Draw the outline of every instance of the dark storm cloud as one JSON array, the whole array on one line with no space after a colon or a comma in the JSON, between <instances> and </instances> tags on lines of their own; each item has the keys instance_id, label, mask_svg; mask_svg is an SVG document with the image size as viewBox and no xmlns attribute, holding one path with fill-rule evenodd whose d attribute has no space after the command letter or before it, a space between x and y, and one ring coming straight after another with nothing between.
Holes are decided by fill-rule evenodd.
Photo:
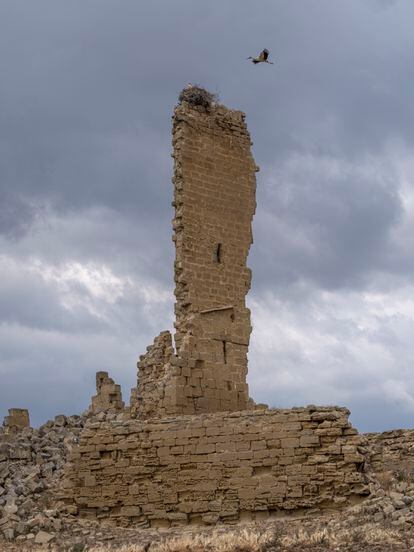
<instances>
[{"instance_id":1,"label":"dark storm cloud","mask_svg":"<svg viewBox=\"0 0 414 552\"><path fill-rule=\"evenodd\" d=\"M0 345L2 352L2 375L3 381L0 387L0 402L2 414L6 414L6 407L13 405L30 409L32 423L37 424L58 413L79 413L87 408L94 388L94 371L89 368L94 365L100 369L113 371L117 365L125 374L117 379L123 386L124 393L134 384L135 371L132 362L135 344L125 339L121 348L117 339L108 334L100 335L89 334L85 335L76 335L57 332L32 332L20 326L9 326L0 335ZM135 343L144 345L139 337Z\"/></svg>"},{"instance_id":2,"label":"dark storm cloud","mask_svg":"<svg viewBox=\"0 0 414 552\"><path fill-rule=\"evenodd\" d=\"M171 224L172 210L166 214L157 214L151 218L140 216L136 218L124 216L113 209L95 207L95 208L67 211L63 214L46 210L25 238L26 239L0 242L0 250L20 261L35 254L37 258L54 265L59 265L68 260L76 260L82 263L94 262L100 264L109 263L116 271L125 276L142 275L164 285L172 286L173 262L173 247L171 239Z\"/></svg>"},{"instance_id":3,"label":"dark storm cloud","mask_svg":"<svg viewBox=\"0 0 414 552\"><path fill-rule=\"evenodd\" d=\"M160 212L169 182L170 162L167 154L170 148L169 115L180 88L188 80L199 81L220 92L225 102L246 109L254 136L259 161L273 161L290 147L349 148L352 154L363 154L365 149L380 148L393 132L412 138L410 59L402 49L408 39L400 25L401 38L396 44L390 37L389 27L398 15L387 10L375 13L362 2L349 2L340 9L326 1L311 0L306 11L299 5L264 3L262 13L258 13L252 2L241 7L231 2L217 10L185 1L168 5L164 2L143 3L123 2L119 5L106 1L69 4L41 2L34 8L19 3L2 6L2 50L11 54L3 57L1 69L8 77L2 85L1 100L7 107L2 117L2 131L10 151L10 162L20 170L9 178L10 185L29 195L45 195L61 207L102 204L128 211L132 200L135 215ZM245 65L244 56L257 49L258 33L261 40L270 42L278 65L270 73Z\"/></svg>"},{"instance_id":4,"label":"dark storm cloud","mask_svg":"<svg viewBox=\"0 0 414 552\"><path fill-rule=\"evenodd\" d=\"M40 216L42 211L41 207L36 205L19 195L4 189L0 189L0 234L9 239L14 240L21 238L30 228L36 219Z\"/></svg>"},{"instance_id":5,"label":"dark storm cloud","mask_svg":"<svg viewBox=\"0 0 414 552\"><path fill-rule=\"evenodd\" d=\"M391 233L401 219L403 210L398 192L398 185L395 175L371 171L372 161L367 161L365 167L353 166L347 160L306 155L290 157L286 162L281 161L269 180L261 193L266 199L259 207L255 224L256 245L252 254L252 262L257 265L256 277L265 288L271 285L285 287L306 278L325 289L364 286L368 278L384 263L387 253L394 245L391 239ZM268 241L265 236L273 234L277 236L277 240Z\"/></svg>"},{"instance_id":6,"label":"dark storm cloud","mask_svg":"<svg viewBox=\"0 0 414 552\"><path fill-rule=\"evenodd\" d=\"M328 290L339 293L370 288L381 279L381 289L395 285L394 276L408 280L413 271L406 241L410 226L402 225L408 207L401 197L401 177L393 165L399 163L398 142L410 155L413 145L413 5L407 0L351 0L338 4L330 0L276 1L220 2L107 0L14 2L0 2L0 257L7 266L0 292L0 410L11 402L30 404L38 419L62 409L73 412L85 399L72 402L79 378L92 383L94 371L107 368L128 387L135 377L134 361L157 332L171 325L172 304L171 181L171 113L181 88L191 80L219 93L224 104L246 111L256 160L263 170L258 175L258 207L255 223L255 241L249 261L254 273L252 297L260 303L269 291L276 293L305 334L315 321L307 323L299 305L314 301L310 308L316 312L323 302L318 294ZM292 371L310 361L305 354L291 356L295 348L279 352L280 364ZM245 58L269 47L276 65L253 67ZM334 351L330 366L339 372L349 361L349 351ZM40 390L47 380L54 389L55 403L44 406ZM337 336L349 337L353 325L335 322ZM274 362L270 352L262 364ZM286 390L293 403L293 387ZM72 390L66 399L63 388ZM250 358L262 362L254 352Z\"/></svg>"},{"instance_id":7,"label":"dark storm cloud","mask_svg":"<svg viewBox=\"0 0 414 552\"><path fill-rule=\"evenodd\" d=\"M138 356L161 330L171 327L172 304L169 293L138 273L131 279L120 274L114 274L98 264L49 264L26 258L24 263L3 255L0 259L0 279L2 283L0 293L0 366L3 384L0 388L0 404L3 415L10 404L23 405L31 410L33 423L41 423L44 418L58 412L80 412L86 408L93 389L93 375L96 370L108 370L122 384L126 398L136 379L135 364ZM52 391L46 402L42 391L46 387Z\"/></svg>"}]
</instances>

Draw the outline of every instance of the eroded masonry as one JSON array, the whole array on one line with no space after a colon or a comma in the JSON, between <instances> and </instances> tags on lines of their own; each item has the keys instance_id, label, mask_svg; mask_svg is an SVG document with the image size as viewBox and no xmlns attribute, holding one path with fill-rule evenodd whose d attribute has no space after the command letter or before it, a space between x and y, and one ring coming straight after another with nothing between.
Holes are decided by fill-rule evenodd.
<instances>
[{"instance_id":1,"label":"eroded masonry","mask_svg":"<svg viewBox=\"0 0 414 552\"><path fill-rule=\"evenodd\" d=\"M245 298L250 287L251 273L245 264L252 240L252 220L255 209L256 167L250 151L250 138L241 112L233 112L219 106L210 111L191 108L187 103L176 108L173 127L174 167L174 198L175 216L173 223L176 258L175 262L176 332L174 337L176 352L169 331L160 334L138 365L138 386L133 395L133 408L139 418L175 414L196 414L209 412L242 410L248 407L247 354L251 330L250 313L245 304Z\"/></svg>"},{"instance_id":2,"label":"eroded masonry","mask_svg":"<svg viewBox=\"0 0 414 552\"><path fill-rule=\"evenodd\" d=\"M249 398L247 382L247 355L251 330L250 313L244 302L252 280L246 261L252 241L252 220L255 210L256 166L250 151L251 142L243 114L212 103L207 92L190 88L183 92L173 118L174 196L174 216L176 321L174 339L170 332L162 332L139 360L137 387L132 391L130 407L124 410L120 392L106 374L101 374L92 406L96 411L105 403L123 414L114 422L91 422L81 437L79 447L73 452L62 498L75 505L81 515L109 519L115 523L166 526L183 523L210 523L260 518L302 508L341 507L368 493L364 473L365 458L359 434L348 422L348 410L335 407L311 407L288 410L270 409L258 406Z\"/></svg>"}]
</instances>

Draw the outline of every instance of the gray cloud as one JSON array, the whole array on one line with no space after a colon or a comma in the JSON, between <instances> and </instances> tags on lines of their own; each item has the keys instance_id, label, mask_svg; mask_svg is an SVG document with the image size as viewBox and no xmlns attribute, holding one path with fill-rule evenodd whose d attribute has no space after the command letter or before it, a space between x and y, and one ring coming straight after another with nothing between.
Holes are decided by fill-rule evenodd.
<instances>
[{"instance_id":1,"label":"gray cloud","mask_svg":"<svg viewBox=\"0 0 414 552\"><path fill-rule=\"evenodd\" d=\"M11 240L15 240L21 238L30 228L35 221L41 216L42 210L41 206L36 205L19 195L11 192L6 189L0 189L0 234Z\"/></svg>"},{"instance_id":2,"label":"gray cloud","mask_svg":"<svg viewBox=\"0 0 414 552\"><path fill-rule=\"evenodd\" d=\"M385 427L387 420L376 416L386 396L390 406L389 424L406 426L413 386L405 371L413 352L407 336L414 313L405 307L411 304L413 192L413 83L411 79L414 5L407 0L350 0L339 5L328 0L310 0L305 4L264 0L259 9L254 1L201 4L187 0L146 2L97 0L71 2L40 0L29 5L19 0L0 4L0 263L0 416L8 406L29 405L37 422L62 410L70 412L84 408L93 389L93 373L106 368L128 388L135 378L135 360L158 331L171 326L173 296L171 227L172 209L170 116L180 90L190 80L219 93L224 104L246 111L256 160L263 170L258 175L258 208L254 224L255 242L249 260L253 270L252 302L255 331L252 342L250 382L257 399L285 405L308 401L346 400L355 411L354 422L361 427ZM276 62L273 67L254 67L244 58L267 46ZM378 369L375 394L353 394L375 376L378 349L390 364ZM355 374L346 381L347 395L335 394L343 373ZM308 346L306 337L317 326L317 355ZM272 317L260 307L270 295L275 302ZM275 384L269 392L261 384L261 370ZM278 330L279 315L292 334ZM374 311L367 296L384 306ZM352 367L367 377L361 383ZM326 293L339 312L333 314ZM402 324L394 303L404 312ZM398 384L406 381L406 397ZM359 328L376 327L368 334Z\"/></svg>"},{"instance_id":3,"label":"gray cloud","mask_svg":"<svg viewBox=\"0 0 414 552\"><path fill-rule=\"evenodd\" d=\"M258 265L257 277L263 287L272 285L285 287L299 280L309 279L323 288L364 287L374 272L382 267L388 252L394 245L391 239L392 232L401 220L403 212L396 176L378 159L367 159L361 167L346 160L308 154L302 155L291 155L264 176L264 187L259 194L259 207L255 223L257 244L252 255L252 261ZM275 240L265 239L272 234Z\"/></svg>"}]
</instances>

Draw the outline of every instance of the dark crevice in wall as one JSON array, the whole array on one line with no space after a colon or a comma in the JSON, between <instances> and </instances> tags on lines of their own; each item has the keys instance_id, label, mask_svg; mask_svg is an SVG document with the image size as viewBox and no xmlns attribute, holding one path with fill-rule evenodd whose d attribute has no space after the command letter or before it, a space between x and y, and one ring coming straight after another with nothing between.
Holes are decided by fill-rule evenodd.
<instances>
[{"instance_id":1,"label":"dark crevice in wall","mask_svg":"<svg viewBox=\"0 0 414 552\"><path fill-rule=\"evenodd\" d=\"M222 244L220 243L218 243L216 249L215 258L216 256L216 261L217 263L221 263L222 261Z\"/></svg>"}]
</instances>

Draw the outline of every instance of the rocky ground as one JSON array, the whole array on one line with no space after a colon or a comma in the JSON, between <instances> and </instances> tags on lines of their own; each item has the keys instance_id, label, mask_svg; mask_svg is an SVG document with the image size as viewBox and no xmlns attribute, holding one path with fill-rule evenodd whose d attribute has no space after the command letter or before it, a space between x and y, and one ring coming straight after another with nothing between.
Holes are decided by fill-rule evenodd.
<instances>
[{"instance_id":1,"label":"rocky ground","mask_svg":"<svg viewBox=\"0 0 414 552\"><path fill-rule=\"evenodd\" d=\"M57 501L56 496L68 453L77 442L79 434L91 416L88 412L81 416L57 416L37 429L27 428L14 434L6 434L4 429L0 427L0 545L6 550L12 550L12 543L32 543L43 545L56 540L56 536L69 527L71 532L78 533L77 529L72 522L71 508ZM96 416L99 420L115 418L116 414L102 412Z\"/></svg>"},{"instance_id":2,"label":"rocky ground","mask_svg":"<svg viewBox=\"0 0 414 552\"><path fill-rule=\"evenodd\" d=\"M225 526L213 528L201 528L189 527L155 531L150 529L139 530L101 527L84 521L64 522L62 531L54 534L54 538L48 543L36 543L32 540L24 541L17 540L0 542L0 550L13 552L31 550L43 551L98 552L226 552L290 552L347 551L358 552L368 550L386 552L393 551L414 550L414 534L411 528L388 521L374 522L370 514L367 516L355 512L344 515L321 516L310 519L280 520L246 524L233 527Z\"/></svg>"},{"instance_id":3,"label":"rocky ground","mask_svg":"<svg viewBox=\"0 0 414 552\"><path fill-rule=\"evenodd\" d=\"M82 429L88 422L88 415L67 417L59 416L37 429L26 429L12 436L5 436L0 428L0 551L50 550L75 552L121 550L125 552L194 552L203 551L230 552L315 551L339 550L358 551L362 550L385 551L414 550L414 431L399 431L365 436L371 453L371 463L367 470L371 494L366 500L343 511L328 513L308 512L300 517L271 518L258 523L210 528L178 527L165 531L146 529L124 529L78 519L71 508L56 500L56 495L68 453L75 444ZM114 419L117 414L99 413L99 419Z\"/></svg>"},{"instance_id":4,"label":"rocky ground","mask_svg":"<svg viewBox=\"0 0 414 552\"><path fill-rule=\"evenodd\" d=\"M54 421L49 421L38 429L27 428L15 435L0 435L0 532L5 540L11 541L15 540L40 539L37 535L42 529L53 533L60 532L63 523L52 508L53 496L52 491L56 486L61 476L68 452L75 442L84 424L84 419L78 416L57 416Z\"/></svg>"}]
</instances>

